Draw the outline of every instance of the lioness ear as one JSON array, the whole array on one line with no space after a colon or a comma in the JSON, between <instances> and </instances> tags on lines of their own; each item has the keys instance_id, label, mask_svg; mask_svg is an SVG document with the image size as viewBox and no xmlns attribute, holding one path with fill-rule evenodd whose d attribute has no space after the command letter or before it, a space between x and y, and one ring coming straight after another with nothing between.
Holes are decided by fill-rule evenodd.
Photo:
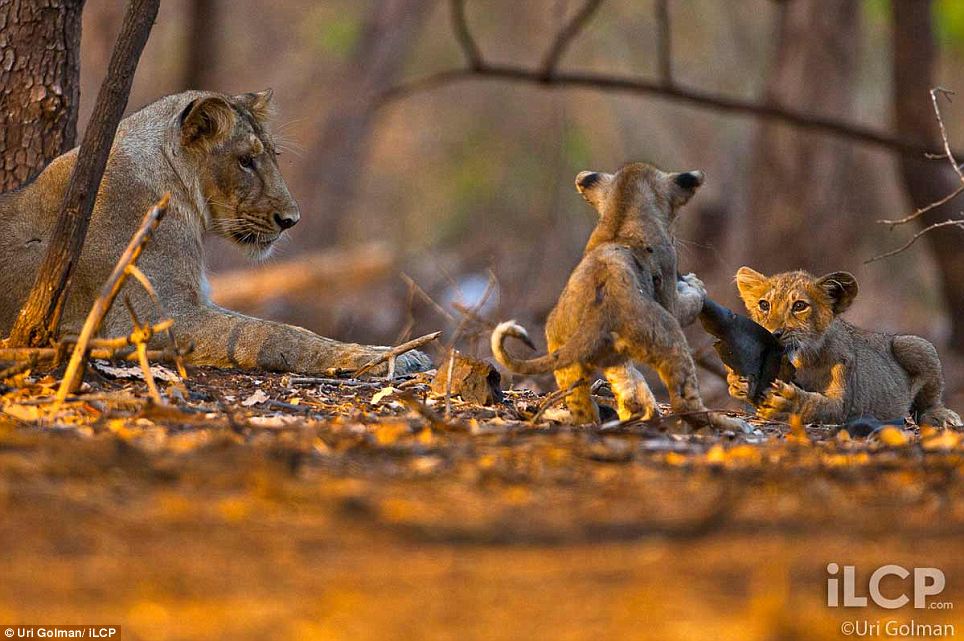
<instances>
[{"instance_id":1,"label":"lioness ear","mask_svg":"<svg viewBox=\"0 0 964 641\"><path fill-rule=\"evenodd\" d=\"M272 114L272 106L273 90L269 88L263 91L241 94L234 97L238 102L247 108L258 121L263 122L267 121Z\"/></svg>"},{"instance_id":2,"label":"lioness ear","mask_svg":"<svg viewBox=\"0 0 964 641\"><path fill-rule=\"evenodd\" d=\"M676 207L680 207L688 202L696 192L699 187L703 184L705 176L703 172L698 170L669 174L672 183L671 190L671 200Z\"/></svg>"},{"instance_id":3,"label":"lioness ear","mask_svg":"<svg viewBox=\"0 0 964 641\"><path fill-rule=\"evenodd\" d=\"M858 293L858 286L856 278L848 272L834 272L821 277L816 282L817 286L824 290L831 301L832 309L835 315L843 313L851 306Z\"/></svg>"},{"instance_id":4,"label":"lioness ear","mask_svg":"<svg viewBox=\"0 0 964 641\"><path fill-rule=\"evenodd\" d=\"M582 195L584 199L594 207L601 216L602 213L601 208L605 195L613 180L613 175L608 173L591 171L582 171L576 176L575 183L578 192Z\"/></svg>"},{"instance_id":5,"label":"lioness ear","mask_svg":"<svg viewBox=\"0 0 964 641\"><path fill-rule=\"evenodd\" d=\"M235 125L235 112L225 99L216 96L194 99L182 112L180 118L182 143L185 147L198 146L210 147L226 139L233 130Z\"/></svg>"},{"instance_id":6,"label":"lioness ear","mask_svg":"<svg viewBox=\"0 0 964 641\"><path fill-rule=\"evenodd\" d=\"M741 266L736 273L735 279L741 299L746 302L757 299L766 281L766 276L758 272L747 266Z\"/></svg>"}]
</instances>

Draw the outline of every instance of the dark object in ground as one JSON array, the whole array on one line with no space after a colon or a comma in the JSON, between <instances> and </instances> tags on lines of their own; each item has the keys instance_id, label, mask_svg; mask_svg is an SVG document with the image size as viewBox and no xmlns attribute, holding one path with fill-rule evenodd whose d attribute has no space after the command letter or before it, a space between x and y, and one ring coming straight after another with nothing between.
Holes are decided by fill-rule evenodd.
<instances>
[{"instance_id":1,"label":"dark object in ground","mask_svg":"<svg viewBox=\"0 0 964 641\"><path fill-rule=\"evenodd\" d=\"M714 346L723 362L749 381L748 399L752 402L758 402L766 390L775 379L792 380L794 368L785 356L784 348L773 334L747 317L735 313L706 297L699 318L705 330L718 339Z\"/></svg>"},{"instance_id":2,"label":"dark object in ground","mask_svg":"<svg viewBox=\"0 0 964 641\"><path fill-rule=\"evenodd\" d=\"M448 393L453 396L457 395L467 402L485 405L502 402L503 396L501 389L501 376L491 363L471 358L455 351L453 363L448 356L442 360L437 373L432 382L432 391L437 394L444 395ZM448 376L450 365L452 382L450 388L448 384Z\"/></svg>"},{"instance_id":3,"label":"dark object in ground","mask_svg":"<svg viewBox=\"0 0 964 641\"><path fill-rule=\"evenodd\" d=\"M887 420L880 420L872 416L863 416L850 420L836 431L846 430L851 437L865 438L885 427L890 426L894 426L903 429L905 423L903 418Z\"/></svg>"}]
</instances>

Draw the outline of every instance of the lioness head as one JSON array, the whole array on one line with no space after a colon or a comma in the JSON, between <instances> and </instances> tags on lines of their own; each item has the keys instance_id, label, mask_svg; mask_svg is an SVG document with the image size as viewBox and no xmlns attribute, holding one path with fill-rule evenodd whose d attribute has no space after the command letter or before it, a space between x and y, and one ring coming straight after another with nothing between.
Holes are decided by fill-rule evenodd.
<instances>
[{"instance_id":1,"label":"lioness head","mask_svg":"<svg viewBox=\"0 0 964 641\"><path fill-rule=\"evenodd\" d=\"M258 256L266 255L280 235L299 221L300 213L279 171L275 143L266 128L272 93L268 91L230 96L218 94L206 94L194 99L184 108L179 117L181 146L196 158L196 166L203 195L207 202L210 220L206 221L210 230L233 241Z\"/></svg>"},{"instance_id":2,"label":"lioness head","mask_svg":"<svg viewBox=\"0 0 964 641\"><path fill-rule=\"evenodd\" d=\"M858 285L855 276L846 272L834 272L818 278L804 271L787 272L768 277L744 265L736 272L736 281L739 293L751 318L770 331L792 352L811 352L819 347L826 331L836 316L849 309L858 292Z\"/></svg>"},{"instance_id":3,"label":"lioness head","mask_svg":"<svg viewBox=\"0 0 964 641\"><path fill-rule=\"evenodd\" d=\"M654 166L646 163L632 163L624 166L614 174L592 171L581 171L576 178L576 188L587 202L594 207L602 217L621 217L628 210L652 213L672 223L678 209L687 203L704 181L704 175L702 171L665 172Z\"/></svg>"}]
</instances>

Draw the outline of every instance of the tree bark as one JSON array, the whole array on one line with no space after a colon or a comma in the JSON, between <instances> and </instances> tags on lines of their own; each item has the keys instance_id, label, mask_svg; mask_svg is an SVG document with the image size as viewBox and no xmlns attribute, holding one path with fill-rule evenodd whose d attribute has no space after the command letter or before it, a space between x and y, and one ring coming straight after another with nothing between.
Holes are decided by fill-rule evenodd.
<instances>
[{"instance_id":1,"label":"tree bark","mask_svg":"<svg viewBox=\"0 0 964 641\"><path fill-rule=\"evenodd\" d=\"M0 192L15 189L32 179L53 159L72 148L75 144L79 101L79 89L81 17L84 0L0 0Z\"/></svg>"},{"instance_id":2,"label":"tree bark","mask_svg":"<svg viewBox=\"0 0 964 641\"><path fill-rule=\"evenodd\" d=\"M84 136L49 245L30 294L15 323L9 339L9 346L43 346L53 341L74 268L81 254L96 196L118 125L126 107L136 67L156 17L160 0L130 0L121 30L113 50L107 74L99 92L93 114Z\"/></svg>"},{"instance_id":3,"label":"tree bark","mask_svg":"<svg viewBox=\"0 0 964 641\"><path fill-rule=\"evenodd\" d=\"M210 90L215 88L214 81L216 77L215 70L218 48L217 36L219 32L217 27L220 10L220 0L190 0L186 48L187 52L183 83L185 89L199 89Z\"/></svg>"},{"instance_id":4,"label":"tree bark","mask_svg":"<svg viewBox=\"0 0 964 641\"><path fill-rule=\"evenodd\" d=\"M753 266L766 272L801 268L815 270L856 268L856 252L846 251L860 238L857 217L849 212L852 206L854 152L847 141L797 131L782 124L760 124L753 151L745 225L739 237L754 239L752 254ZM852 112L856 71L859 5L851 0L800 0L779 5L778 50L766 84L766 97L769 103L800 109L806 112L846 120Z\"/></svg>"},{"instance_id":5,"label":"tree bark","mask_svg":"<svg viewBox=\"0 0 964 641\"><path fill-rule=\"evenodd\" d=\"M941 138L929 94L934 82L936 61L931 2L926 0L892 0L893 56L893 98L895 122L898 133L908 138L940 147ZM964 261L960 250L964 247L964 231L954 226L928 233L925 237L938 266L943 297L948 308L951 325L950 348L964 354ZM938 161L901 156L899 162L904 185L915 209L942 199L960 185L957 175L945 160ZM958 198L943 206L933 209L918 220L924 226L949 219L962 218L962 201Z\"/></svg>"},{"instance_id":6,"label":"tree bark","mask_svg":"<svg viewBox=\"0 0 964 641\"><path fill-rule=\"evenodd\" d=\"M324 213L312 223L310 232L304 235L314 246L334 243L344 221L350 217L350 210L361 178L376 116L376 100L389 88L399 75L415 36L427 17L432 0L379 0L370 11L359 42L337 93L337 97L320 135L310 148L317 151L314 158L305 163L307 183L315 186L308 198L311 210Z\"/></svg>"}]
</instances>

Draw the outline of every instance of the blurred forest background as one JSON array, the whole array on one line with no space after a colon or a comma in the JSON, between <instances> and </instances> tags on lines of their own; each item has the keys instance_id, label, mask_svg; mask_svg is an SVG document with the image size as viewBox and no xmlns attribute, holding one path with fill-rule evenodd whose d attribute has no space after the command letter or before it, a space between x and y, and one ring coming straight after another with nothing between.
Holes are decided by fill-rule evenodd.
<instances>
[{"instance_id":1,"label":"blurred forest background","mask_svg":"<svg viewBox=\"0 0 964 641\"><path fill-rule=\"evenodd\" d=\"M391 87L431 73L466 65L451 23L451 4L438 0L285 0L165 0L135 79L129 110L189 87L238 93L273 87L277 109L276 130L285 142L280 166L302 208L302 221L263 269L322 250L335 276L275 299L232 302L253 312L298 323L338 339L385 343L459 322L452 302L477 303L493 273L497 286L482 312L491 319L517 318L538 334L594 223L594 214L573 189L573 177L582 169L612 170L628 160L649 160L668 169L704 169L709 181L685 211L679 228L682 268L702 276L715 299L739 309L731 275L744 263L766 272L802 267L818 273L844 269L856 273L862 291L849 317L856 323L882 330L920 333L936 343L948 364L951 387L962 387L959 361L964 353L964 230L940 229L897 257L867 264L863 261L903 243L920 227L889 229L874 221L899 217L949 192L946 161L922 162L884 147L663 98L475 77L387 101L380 99ZM964 91L964 1L944 0L672 0L667 6L673 85L824 116L939 148L928 89L934 85ZM601 4L561 59L558 68L653 79L666 72L659 29L662 1L610 0ZM554 36L584 4L573 0L467 2L466 19L487 62L538 67ZM81 128L89 114L125 7L112 0L88 0L83 15ZM217 275L250 267L236 250L213 240L211 266ZM964 108L956 102L943 107L951 143L964 147ZM929 222L960 215L961 204L931 212ZM292 271L268 272L269 282L284 282ZM691 330L696 349L710 340ZM415 293L404 272L428 294Z\"/></svg>"}]
</instances>

